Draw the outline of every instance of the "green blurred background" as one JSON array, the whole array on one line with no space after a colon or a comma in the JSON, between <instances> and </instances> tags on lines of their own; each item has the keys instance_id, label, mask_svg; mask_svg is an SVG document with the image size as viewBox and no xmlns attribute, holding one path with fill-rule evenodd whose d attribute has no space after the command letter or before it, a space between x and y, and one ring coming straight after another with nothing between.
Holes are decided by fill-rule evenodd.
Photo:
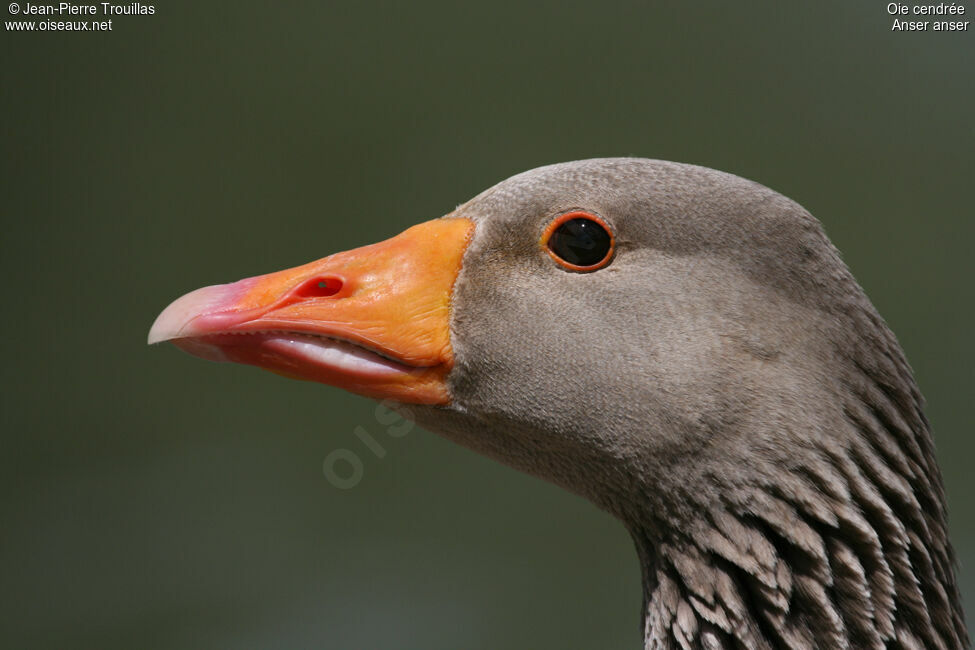
<instances>
[{"instance_id":1,"label":"green blurred background","mask_svg":"<svg viewBox=\"0 0 975 650\"><path fill-rule=\"evenodd\" d=\"M0 646L7 648L640 648L640 595L636 557L624 529L588 503L417 429L401 439L385 437L369 400L247 368L204 363L168 347L147 348L144 338L155 315L172 299L193 288L284 268L393 235L409 225L440 215L504 177L542 164L596 156L636 155L703 164L751 178L794 198L816 214L906 349L927 399L950 501L951 527L970 618L975 604L975 530L970 409L973 395L972 189L975 173L975 33L891 33L885 2L641 2L599 7L569 3L238 3L165 3L149 17L115 17L112 33L2 33L2 47L2 453L0 457ZM364 479L352 490L336 490L322 475L322 460L335 448L351 448L364 460ZM372 457L353 432L358 424L376 435L388 453Z\"/></svg>"}]
</instances>

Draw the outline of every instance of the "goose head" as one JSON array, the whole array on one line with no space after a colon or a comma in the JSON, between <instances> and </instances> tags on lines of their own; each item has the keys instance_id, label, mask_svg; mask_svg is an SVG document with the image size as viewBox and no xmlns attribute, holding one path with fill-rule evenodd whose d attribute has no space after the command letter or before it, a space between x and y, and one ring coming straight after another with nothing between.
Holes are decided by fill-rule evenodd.
<instances>
[{"instance_id":1,"label":"goose head","mask_svg":"<svg viewBox=\"0 0 975 650\"><path fill-rule=\"evenodd\" d=\"M646 647L960 647L966 640L947 536L943 491L921 398L901 349L813 217L794 202L756 183L702 167L641 159L599 159L548 166L514 176L472 199L441 219L421 224L388 241L324 258L301 267L193 292L171 304L150 331L150 342L169 341L200 357L251 364L384 400L434 432L589 499L621 520L635 540L643 575Z\"/></svg>"}]
</instances>

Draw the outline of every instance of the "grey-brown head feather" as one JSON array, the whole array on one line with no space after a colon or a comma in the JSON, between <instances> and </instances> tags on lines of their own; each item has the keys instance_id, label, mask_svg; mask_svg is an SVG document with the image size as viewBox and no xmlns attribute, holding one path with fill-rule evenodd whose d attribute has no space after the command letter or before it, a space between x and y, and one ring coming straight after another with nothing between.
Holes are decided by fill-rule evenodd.
<instances>
[{"instance_id":1,"label":"grey-brown head feather","mask_svg":"<svg viewBox=\"0 0 975 650\"><path fill-rule=\"evenodd\" d=\"M462 205L453 213L478 223L453 294L452 337L456 360L450 379L451 407L413 409L421 423L467 446L587 497L620 518L634 537L644 572L646 644L648 648L802 648L965 647L967 642L947 535L943 490L921 397L901 349L811 214L783 196L741 178L700 167L640 159L604 159L554 165L515 176ZM606 269L574 274L558 266L539 248L541 233L555 215L580 208L599 214L616 231L617 253Z\"/></svg>"}]
</instances>

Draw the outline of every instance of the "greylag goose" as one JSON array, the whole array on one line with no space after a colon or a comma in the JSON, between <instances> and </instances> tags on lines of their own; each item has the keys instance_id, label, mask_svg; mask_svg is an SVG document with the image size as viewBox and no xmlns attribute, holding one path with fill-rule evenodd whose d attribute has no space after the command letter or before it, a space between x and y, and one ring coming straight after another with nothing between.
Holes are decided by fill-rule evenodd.
<instances>
[{"instance_id":1,"label":"greylag goose","mask_svg":"<svg viewBox=\"0 0 975 650\"><path fill-rule=\"evenodd\" d=\"M698 166L623 157L572 162L535 169L501 182L441 218L415 226L392 239L280 272L191 292L164 309L150 330L149 343L169 341L198 357L249 364L391 402L433 432L590 499L624 523L636 544L644 588L643 628L646 648L960 648L968 645L946 525L945 499L923 402L901 348L813 217L794 202L754 182Z\"/></svg>"}]
</instances>

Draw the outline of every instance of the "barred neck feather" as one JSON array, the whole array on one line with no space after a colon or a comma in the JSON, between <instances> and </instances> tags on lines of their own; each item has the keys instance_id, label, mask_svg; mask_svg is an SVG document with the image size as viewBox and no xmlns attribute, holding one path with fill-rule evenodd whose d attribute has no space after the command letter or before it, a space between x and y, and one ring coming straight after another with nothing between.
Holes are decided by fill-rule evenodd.
<instances>
[{"instance_id":1,"label":"barred neck feather","mask_svg":"<svg viewBox=\"0 0 975 650\"><path fill-rule=\"evenodd\" d=\"M645 628L646 648L966 648L969 643L953 571L954 555L948 541L943 489L922 401L908 366L892 334L872 309L856 310L878 336L849 356L851 371L837 383L843 388L842 421L829 425L849 427L850 434L826 438L852 441L847 446L820 444L815 454L805 454L796 465L778 468L774 480L758 479L736 484L726 476L709 476L723 495L718 502L696 503L693 488L679 496L699 511L692 524L678 527L660 521L631 527L644 568Z\"/></svg>"}]
</instances>

